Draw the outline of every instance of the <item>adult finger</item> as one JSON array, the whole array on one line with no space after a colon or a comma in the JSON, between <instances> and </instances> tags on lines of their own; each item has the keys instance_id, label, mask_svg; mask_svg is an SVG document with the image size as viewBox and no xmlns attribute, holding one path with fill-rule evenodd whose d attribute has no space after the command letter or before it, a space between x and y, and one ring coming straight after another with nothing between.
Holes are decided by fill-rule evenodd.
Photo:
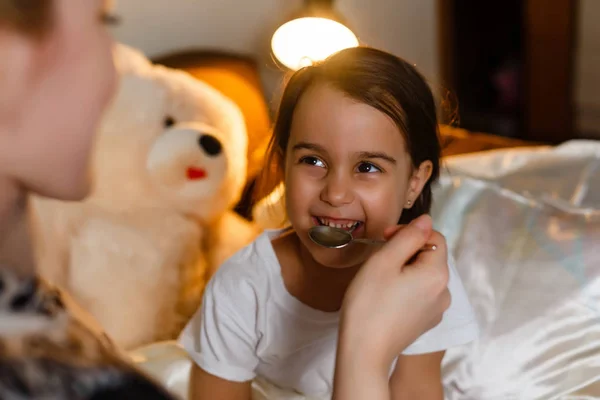
<instances>
[{"instance_id":1,"label":"adult finger","mask_svg":"<svg viewBox=\"0 0 600 400\"><path fill-rule=\"evenodd\" d=\"M435 250L429 250L421 251L416 254L415 259L413 264L418 265L447 265L447 243L444 236L438 231L432 230L432 231L426 244L435 246Z\"/></svg>"},{"instance_id":2,"label":"adult finger","mask_svg":"<svg viewBox=\"0 0 600 400\"><path fill-rule=\"evenodd\" d=\"M404 266L427 242L432 232L432 223L431 218L427 215L422 215L403 228L398 231L374 256L383 261L382 263L390 266L396 268ZM379 262L371 264L380 264Z\"/></svg>"},{"instance_id":3,"label":"adult finger","mask_svg":"<svg viewBox=\"0 0 600 400\"><path fill-rule=\"evenodd\" d=\"M383 235L385 240L388 240L397 233L397 232L407 226L404 224L402 225L397 225L391 226L385 229Z\"/></svg>"},{"instance_id":4,"label":"adult finger","mask_svg":"<svg viewBox=\"0 0 600 400\"><path fill-rule=\"evenodd\" d=\"M419 252L412 263L410 264L410 268L415 268L428 276L426 280L434 292L442 288L446 288L449 280L449 273L447 251L447 247L445 239L439 232L433 231L428 241L428 243L436 245L436 250L427 250Z\"/></svg>"}]
</instances>

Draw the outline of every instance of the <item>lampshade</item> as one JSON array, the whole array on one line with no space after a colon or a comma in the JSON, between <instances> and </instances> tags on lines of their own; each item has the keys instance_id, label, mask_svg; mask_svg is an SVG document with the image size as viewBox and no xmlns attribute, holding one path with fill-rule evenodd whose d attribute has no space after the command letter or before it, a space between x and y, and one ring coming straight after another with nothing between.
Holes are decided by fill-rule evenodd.
<instances>
[{"instance_id":1,"label":"lampshade","mask_svg":"<svg viewBox=\"0 0 600 400\"><path fill-rule=\"evenodd\" d=\"M334 18L333 10L321 8L309 8L301 15L288 21L279 27L273 35L271 42L272 53L279 62L288 68L295 70L326 58L336 52L346 48L359 46L359 42L355 34L341 22L339 18Z\"/></svg>"}]
</instances>

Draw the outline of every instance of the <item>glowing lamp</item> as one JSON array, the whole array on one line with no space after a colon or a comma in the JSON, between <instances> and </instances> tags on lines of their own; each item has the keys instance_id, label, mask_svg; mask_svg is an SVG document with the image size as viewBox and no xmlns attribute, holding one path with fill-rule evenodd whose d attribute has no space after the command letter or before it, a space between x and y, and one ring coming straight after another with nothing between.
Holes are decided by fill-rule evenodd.
<instances>
[{"instance_id":1,"label":"glowing lamp","mask_svg":"<svg viewBox=\"0 0 600 400\"><path fill-rule=\"evenodd\" d=\"M274 57L282 64L288 68L295 70L326 58L336 52L346 48L359 46L359 42L355 34L344 24L339 16L333 12L332 1L316 0L307 0L305 9L298 15L281 25L272 36L271 47Z\"/></svg>"}]
</instances>

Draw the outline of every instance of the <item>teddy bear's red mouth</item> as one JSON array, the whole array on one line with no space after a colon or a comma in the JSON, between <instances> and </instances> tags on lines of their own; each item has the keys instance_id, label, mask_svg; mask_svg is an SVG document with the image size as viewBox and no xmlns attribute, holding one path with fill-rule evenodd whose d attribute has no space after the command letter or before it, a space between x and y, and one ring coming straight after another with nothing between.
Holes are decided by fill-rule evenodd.
<instances>
[{"instance_id":1,"label":"teddy bear's red mouth","mask_svg":"<svg viewBox=\"0 0 600 400\"><path fill-rule=\"evenodd\" d=\"M205 178L207 175L206 170L205 170L201 168L193 167L189 167L186 172L187 178L190 180L197 180Z\"/></svg>"}]
</instances>

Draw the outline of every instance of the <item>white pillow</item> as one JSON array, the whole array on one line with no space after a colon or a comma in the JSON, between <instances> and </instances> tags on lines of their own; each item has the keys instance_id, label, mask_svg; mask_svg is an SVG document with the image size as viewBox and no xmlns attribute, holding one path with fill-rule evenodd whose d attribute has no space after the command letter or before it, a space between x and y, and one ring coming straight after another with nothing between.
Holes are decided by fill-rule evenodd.
<instances>
[{"instance_id":1,"label":"white pillow","mask_svg":"<svg viewBox=\"0 0 600 400\"><path fill-rule=\"evenodd\" d=\"M447 400L504 399L582 399L600 395L600 142L575 142L554 148L497 151L447 159L447 169L434 192L435 205L432 213L437 228L445 234L481 326L481 339L473 344L449 350L444 360L444 380Z\"/></svg>"},{"instance_id":2,"label":"white pillow","mask_svg":"<svg viewBox=\"0 0 600 400\"><path fill-rule=\"evenodd\" d=\"M252 210L252 217L254 222L262 229L277 229L285 227L288 223L286 219L286 214L284 200L285 191L283 183L280 183L271 193L256 203Z\"/></svg>"}]
</instances>

